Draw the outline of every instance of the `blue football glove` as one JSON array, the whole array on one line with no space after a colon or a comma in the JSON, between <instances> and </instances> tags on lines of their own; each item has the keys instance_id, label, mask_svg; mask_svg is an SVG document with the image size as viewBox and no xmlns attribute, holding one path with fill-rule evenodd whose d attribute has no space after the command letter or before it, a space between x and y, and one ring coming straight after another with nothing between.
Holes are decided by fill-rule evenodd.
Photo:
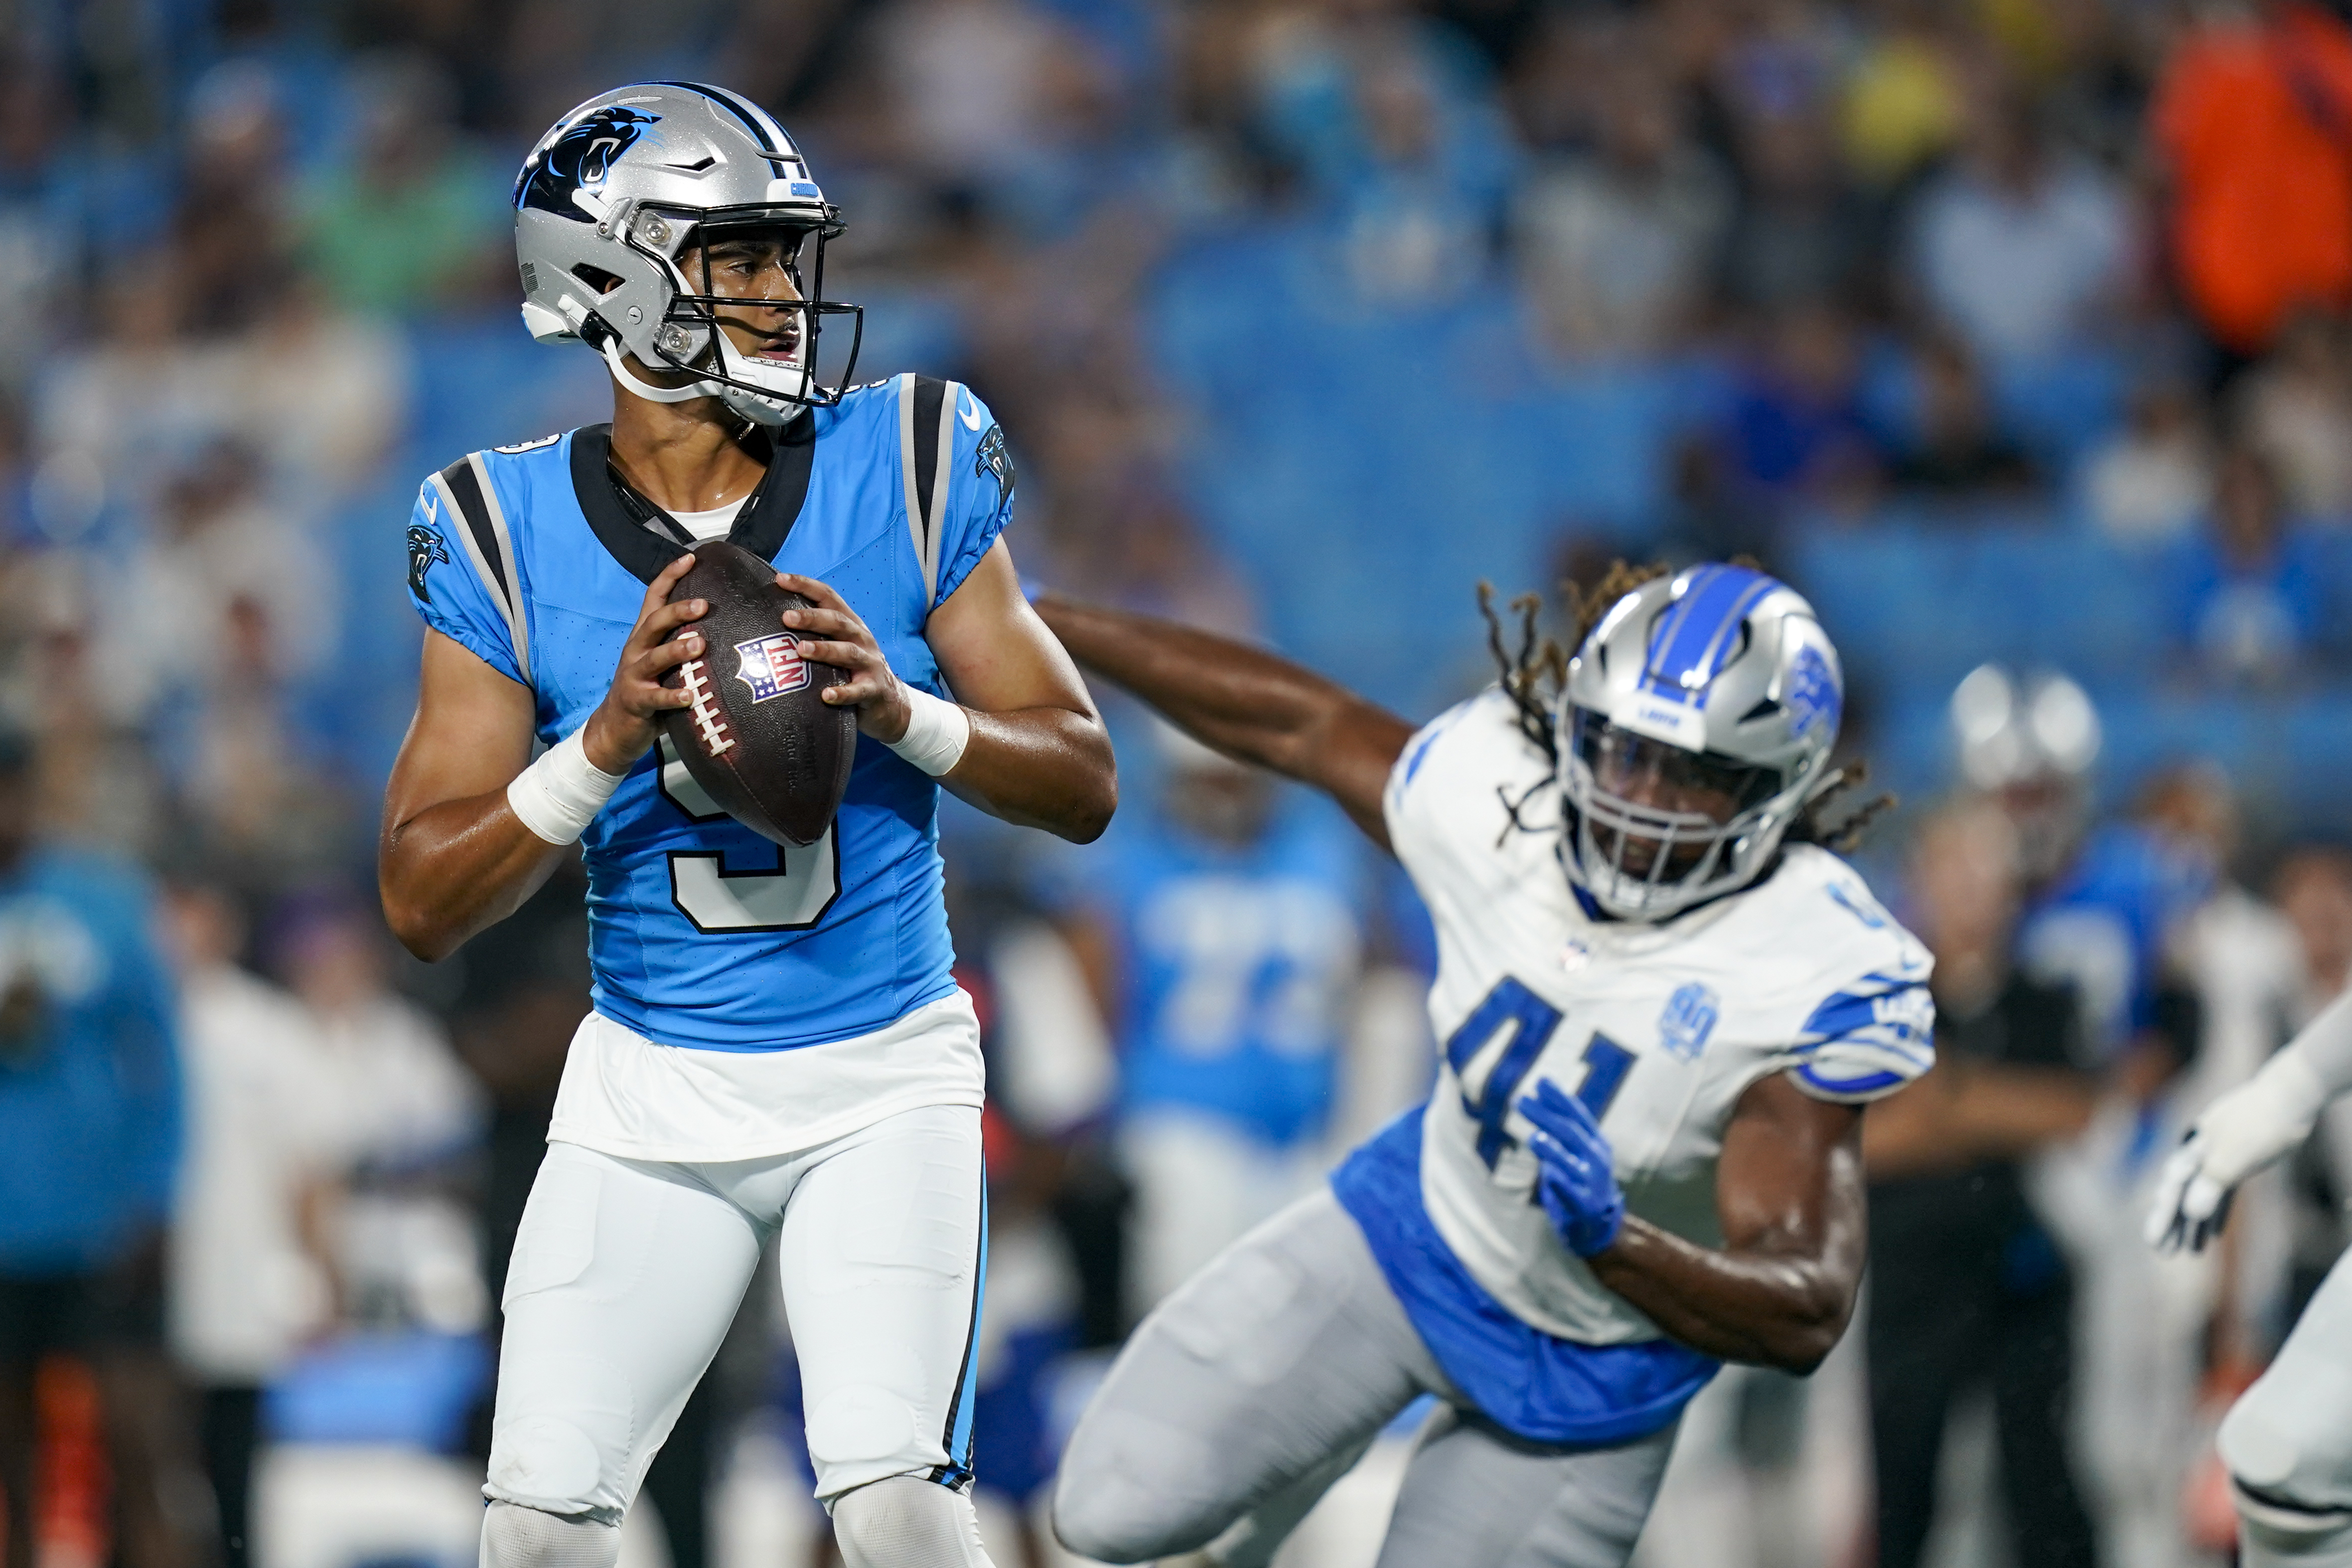
<instances>
[{"instance_id":1,"label":"blue football glove","mask_svg":"<svg viewBox=\"0 0 2352 1568\"><path fill-rule=\"evenodd\" d=\"M1568 1249L1581 1257L1591 1257L1610 1248L1622 1228L1624 1199L1613 1174L1612 1148L1588 1108L1548 1079L1539 1079L1533 1092L1523 1097L1517 1105L1536 1127L1528 1141L1540 1166L1535 1195Z\"/></svg>"}]
</instances>

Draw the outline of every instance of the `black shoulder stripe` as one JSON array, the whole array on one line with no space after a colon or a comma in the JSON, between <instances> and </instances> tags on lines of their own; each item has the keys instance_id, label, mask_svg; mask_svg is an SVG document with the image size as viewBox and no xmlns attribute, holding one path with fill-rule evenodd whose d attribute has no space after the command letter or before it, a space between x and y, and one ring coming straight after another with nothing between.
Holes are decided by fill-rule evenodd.
<instances>
[{"instance_id":1,"label":"black shoulder stripe","mask_svg":"<svg viewBox=\"0 0 2352 1568\"><path fill-rule=\"evenodd\" d=\"M919 375L914 380L915 486L919 515L924 528L927 547L936 549L936 541L931 538L932 520L937 514L932 501L938 476L939 428L943 414L947 383L940 379Z\"/></svg>"},{"instance_id":2,"label":"black shoulder stripe","mask_svg":"<svg viewBox=\"0 0 2352 1568\"><path fill-rule=\"evenodd\" d=\"M508 580L503 553L471 459L461 459L443 469L439 475L474 539L479 559L488 567L509 613L517 608L513 585Z\"/></svg>"}]
</instances>

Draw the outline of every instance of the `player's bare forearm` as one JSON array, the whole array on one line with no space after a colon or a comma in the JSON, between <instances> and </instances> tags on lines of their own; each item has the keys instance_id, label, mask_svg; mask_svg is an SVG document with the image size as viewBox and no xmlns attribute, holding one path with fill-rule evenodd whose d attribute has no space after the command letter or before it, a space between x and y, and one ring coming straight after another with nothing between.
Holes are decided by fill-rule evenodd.
<instances>
[{"instance_id":1,"label":"player's bare forearm","mask_svg":"<svg viewBox=\"0 0 2352 1568\"><path fill-rule=\"evenodd\" d=\"M428 962L446 956L473 935L514 911L570 851L533 835L507 804L506 787L528 762L532 735L530 693L441 633L427 632L418 708L387 786L379 848L379 885L386 921L404 946Z\"/></svg>"},{"instance_id":2,"label":"player's bare forearm","mask_svg":"<svg viewBox=\"0 0 2352 1568\"><path fill-rule=\"evenodd\" d=\"M539 839L514 816L502 788L489 794L437 804L404 822L386 821L379 847L379 884L386 920L397 939L414 955L429 962L447 956L470 937L513 913L541 884L571 850Z\"/></svg>"},{"instance_id":3,"label":"player's bare forearm","mask_svg":"<svg viewBox=\"0 0 2352 1568\"><path fill-rule=\"evenodd\" d=\"M1191 735L1222 752L1325 790L1376 841L1388 846L1381 798L1389 774L1413 729L1407 721L1306 668L1261 649L1168 621L1046 595L1035 610L1080 664L1127 689Z\"/></svg>"},{"instance_id":4,"label":"player's bare forearm","mask_svg":"<svg viewBox=\"0 0 2352 1568\"><path fill-rule=\"evenodd\" d=\"M1000 538L966 579L930 616L924 633L947 683L971 718L971 735L964 752L940 782L961 799L1010 822L1047 831L1076 842L1090 842L1106 829L1118 804L1116 764L1107 730L1071 658L1024 599L1007 547Z\"/></svg>"},{"instance_id":5,"label":"player's bare forearm","mask_svg":"<svg viewBox=\"0 0 2352 1568\"><path fill-rule=\"evenodd\" d=\"M379 884L388 923L402 944L421 958L436 961L519 907L572 850L532 833L508 804L507 789L529 763L536 731L533 693L438 631L428 631L423 653L417 709L387 789L379 850ZM689 702L687 693L660 684L670 669L702 652L700 634L690 624L709 611L703 599L670 600L671 591L695 562L690 553L671 562L649 584L605 696L579 730L583 757L593 769L623 775L653 746L661 716Z\"/></svg>"},{"instance_id":6,"label":"player's bare forearm","mask_svg":"<svg viewBox=\"0 0 2352 1568\"><path fill-rule=\"evenodd\" d=\"M1678 1341L1714 1356L1805 1374L1816 1368L1843 1334L1851 1316L1864 1263L1865 1225L1857 1109L1812 1101L1778 1076L1750 1087L1727 1129L1717 1179L1725 1246L1703 1248L1629 1217L1614 1244L1590 1260L1596 1278Z\"/></svg>"},{"instance_id":7,"label":"player's bare forearm","mask_svg":"<svg viewBox=\"0 0 2352 1568\"><path fill-rule=\"evenodd\" d=\"M964 755L940 782L961 799L1011 823L1045 830L1077 843L1092 842L1107 829L1117 803L1116 767L1108 734L1098 716L1047 707L998 713L969 708L973 730Z\"/></svg>"}]
</instances>

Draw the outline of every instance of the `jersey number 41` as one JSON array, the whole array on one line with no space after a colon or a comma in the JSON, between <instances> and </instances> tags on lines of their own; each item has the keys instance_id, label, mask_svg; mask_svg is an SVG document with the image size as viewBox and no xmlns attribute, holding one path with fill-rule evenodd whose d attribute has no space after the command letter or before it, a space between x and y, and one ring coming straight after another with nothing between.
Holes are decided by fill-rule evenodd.
<instances>
[{"instance_id":1,"label":"jersey number 41","mask_svg":"<svg viewBox=\"0 0 2352 1568\"><path fill-rule=\"evenodd\" d=\"M1446 1041L1446 1058L1464 1086L1463 1109L1479 1126L1476 1150L1490 1170L1511 1142L1504 1124L1522 1084L1563 1020L1564 1015L1516 978L1507 976L1495 987ZM1605 1116L1635 1060L1633 1052L1596 1031L1582 1051L1585 1071L1574 1092L1598 1122ZM1474 1098L1469 1092L1468 1068L1473 1060L1507 1030L1511 1031Z\"/></svg>"}]
</instances>

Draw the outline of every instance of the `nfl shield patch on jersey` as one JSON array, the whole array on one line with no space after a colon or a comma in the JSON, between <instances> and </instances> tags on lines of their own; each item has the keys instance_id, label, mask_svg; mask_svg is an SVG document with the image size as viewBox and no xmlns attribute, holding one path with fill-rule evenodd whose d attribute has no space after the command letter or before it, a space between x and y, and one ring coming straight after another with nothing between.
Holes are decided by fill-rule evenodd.
<instances>
[{"instance_id":1,"label":"nfl shield patch on jersey","mask_svg":"<svg viewBox=\"0 0 2352 1568\"><path fill-rule=\"evenodd\" d=\"M762 703L804 687L810 680L808 668L798 652L797 639L790 633L778 633L734 644L740 662L736 676L751 689L753 704Z\"/></svg>"}]
</instances>

